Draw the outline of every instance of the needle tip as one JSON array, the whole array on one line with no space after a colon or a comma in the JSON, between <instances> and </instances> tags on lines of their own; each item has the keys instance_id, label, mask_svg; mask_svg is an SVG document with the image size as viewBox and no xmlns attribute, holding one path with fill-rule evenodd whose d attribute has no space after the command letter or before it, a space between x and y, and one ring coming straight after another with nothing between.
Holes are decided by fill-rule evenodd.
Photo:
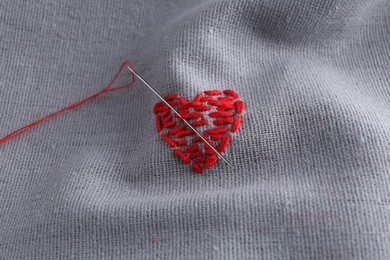
<instances>
[{"instance_id":1,"label":"needle tip","mask_svg":"<svg viewBox=\"0 0 390 260\"><path fill-rule=\"evenodd\" d=\"M223 161L229 165L230 167L234 168L234 166L225 158L220 154L220 156L223 160Z\"/></svg>"}]
</instances>

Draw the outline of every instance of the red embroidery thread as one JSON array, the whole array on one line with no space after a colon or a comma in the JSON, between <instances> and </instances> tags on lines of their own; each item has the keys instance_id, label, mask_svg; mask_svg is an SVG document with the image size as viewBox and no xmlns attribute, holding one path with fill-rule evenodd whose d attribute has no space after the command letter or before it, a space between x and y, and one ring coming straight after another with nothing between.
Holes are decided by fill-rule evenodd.
<instances>
[{"instance_id":1,"label":"red embroidery thread","mask_svg":"<svg viewBox=\"0 0 390 260\"><path fill-rule=\"evenodd\" d=\"M195 97L193 101L187 101L184 97L180 97L176 94L167 95L164 99L177 109L184 119L188 120L192 126L200 129L204 137L221 153L226 150L231 140L230 133L236 132L242 124L242 118L241 114L244 109L244 102L239 99L239 95L232 90L207 90ZM207 144L182 122L180 117L174 114L163 102L160 101L155 104L153 111L156 116L156 128L157 132L161 133L161 137L168 145L174 149L174 154L186 164L192 163L192 169L198 173L202 173L204 169L210 168L218 161L218 157L212 149ZM213 127L207 129L210 120Z\"/></svg>"},{"instance_id":2,"label":"red embroidery thread","mask_svg":"<svg viewBox=\"0 0 390 260\"><path fill-rule=\"evenodd\" d=\"M20 128L13 132L0 139L0 144L4 143L18 136L31 129L37 125L66 111L73 109L82 105L88 101L93 99L107 92L119 90L123 89L128 88L134 84L135 80L134 74L131 72L132 77L131 82L125 85L113 88L112 87L118 77L121 73L124 67L128 65L128 66L132 67L132 65L129 61L125 61L121 66L117 73L116 73L114 77L108 85L100 91L86 98L66 107L44 117L30 124Z\"/></svg>"}]
</instances>

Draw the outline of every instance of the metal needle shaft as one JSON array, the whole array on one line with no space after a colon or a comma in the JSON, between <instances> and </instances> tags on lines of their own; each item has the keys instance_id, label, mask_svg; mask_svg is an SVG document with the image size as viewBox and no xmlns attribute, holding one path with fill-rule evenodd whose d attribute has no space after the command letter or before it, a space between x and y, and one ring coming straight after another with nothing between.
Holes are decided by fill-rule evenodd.
<instances>
[{"instance_id":1,"label":"metal needle shaft","mask_svg":"<svg viewBox=\"0 0 390 260\"><path fill-rule=\"evenodd\" d=\"M147 86L154 94L158 96L161 101L165 103L170 109L182 119L184 123L200 137L216 154L224 161L230 166L233 167L233 165L228 162L226 158L219 153L201 134L201 133L194 128L188 121L183 118L182 117L179 112L168 103L155 89L143 79L140 75L136 73L136 71L129 66L127 66L129 70Z\"/></svg>"}]
</instances>

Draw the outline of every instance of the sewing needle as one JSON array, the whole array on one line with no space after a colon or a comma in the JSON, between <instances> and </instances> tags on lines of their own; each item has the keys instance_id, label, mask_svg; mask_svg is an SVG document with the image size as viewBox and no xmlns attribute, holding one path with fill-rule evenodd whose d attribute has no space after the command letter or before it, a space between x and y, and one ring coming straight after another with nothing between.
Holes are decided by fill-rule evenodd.
<instances>
[{"instance_id":1,"label":"sewing needle","mask_svg":"<svg viewBox=\"0 0 390 260\"><path fill-rule=\"evenodd\" d=\"M185 119L181 116L179 112L168 103L153 87L149 84L133 69L128 65L127 64L127 68L143 82L159 99L163 102L177 115L182 119L184 123L200 137L216 154L224 161L230 166L233 167L233 165L228 162L226 158L213 147L192 125Z\"/></svg>"}]
</instances>

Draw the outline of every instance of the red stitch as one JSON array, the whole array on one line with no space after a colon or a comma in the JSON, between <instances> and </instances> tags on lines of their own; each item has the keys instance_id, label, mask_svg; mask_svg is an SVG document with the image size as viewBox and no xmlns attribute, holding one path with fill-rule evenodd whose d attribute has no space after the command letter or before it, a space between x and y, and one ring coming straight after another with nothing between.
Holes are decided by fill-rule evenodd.
<instances>
[{"instance_id":1,"label":"red stitch","mask_svg":"<svg viewBox=\"0 0 390 260\"><path fill-rule=\"evenodd\" d=\"M199 126L206 125L208 124L208 120L204 119L200 119L202 120L195 121L190 124L195 127Z\"/></svg>"},{"instance_id":2,"label":"red stitch","mask_svg":"<svg viewBox=\"0 0 390 260\"><path fill-rule=\"evenodd\" d=\"M200 106L194 107L194 110L197 111L204 111L211 110L211 107L210 106L206 106L202 105Z\"/></svg>"},{"instance_id":3,"label":"red stitch","mask_svg":"<svg viewBox=\"0 0 390 260\"><path fill-rule=\"evenodd\" d=\"M157 112L169 111L171 109L169 107L165 105L161 105L157 110Z\"/></svg>"},{"instance_id":4,"label":"red stitch","mask_svg":"<svg viewBox=\"0 0 390 260\"><path fill-rule=\"evenodd\" d=\"M226 135L217 134L213 134L215 135L211 135L210 138L212 140L219 140L224 138L225 136Z\"/></svg>"},{"instance_id":5,"label":"red stitch","mask_svg":"<svg viewBox=\"0 0 390 260\"><path fill-rule=\"evenodd\" d=\"M197 94L197 95L194 100L196 102L201 102L201 100L203 96L202 94Z\"/></svg>"},{"instance_id":6,"label":"red stitch","mask_svg":"<svg viewBox=\"0 0 390 260\"><path fill-rule=\"evenodd\" d=\"M162 101L157 102L154 106L154 109L153 110L155 114L159 111L156 110L159 109L162 105Z\"/></svg>"},{"instance_id":7,"label":"red stitch","mask_svg":"<svg viewBox=\"0 0 390 260\"><path fill-rule=\"evenodd\" d=\"M184 97L180 97L178 98L179 102L180 105L184 104L188 102Z\"/></svg>"},{"instance_id":8,"label":"red stitch","mask_svg":"<svg viewBox=\"0 0 390 260\"><path fill-rule=\"evenodd\" d=\"M200 101L194 101L189 103L193 106L191 107L195 107L200 106L204 103Z\"/></svg>"},{"instance_id":9,"label":"red stitch","mask_svg":"<svg viewBox=\"0 0 390 260\"><path fill-rule=\"evenodd\" d=\"M170 130L168 132L169 135L174 135L179 132L184 130L188 127L186 125L182 125L178 127Z\"/></svg>"},{"instance_id":10,"label":"red stitch","mask_svg":"<svg viewBox=\"0 0 390 260\"><path fill-rule=\"evenodd\" d=\"M186 131L181 131L175 134L174 136L175 138L179 138L184 136L193 135L195 132L192 130L184 130Z\"/></svg>"},{"instance_id":11,"label":"red stitch","mask_svg":"<svg viewBox=\"0 0 390 260\"><path fill-rule=\"evenodd\" d=\"M167 110L159 114L161 118L162 117L163 117L169 114L170 112L170 110Z\"/></svg>"},{"instance_id":12,"label":"red stitch","mask_svg":"<svg viewBox=\"0 0 390 260\"><path fill-rule=\"evenodd\" d=\"M219 112L215 112L209 113L209 116L212 117L230 117L234 116L234 112L227 112L221 111Z\"/></svg>"},{"instance_id":13,"label":"red stitch","mask_svg":"<svg viewBox=\"0 0 390 260\"><path fill-rule=\"evenodd\" d=\"M234 120L231 118L224 118L222 119L218 119L213 121L213 124L218 125L228 124L233 123Z\"/></svg>"},{"instance_id":14,"label":"red stitch","mask_svg":"<svg viewBox=\"0 0 390 260\"><path fill-rule=\"evenodd\" d=\"M183 146L187 144L187 140L183 139L184 140L181 140L177 142L177 146Z\"/></svg>"},{"instance_id":15,"label":"red stitch","mask_svg":"<svg viewBox=\"0 0 390 260\"><path fill-rule=\"evenodd\" d=\"M184 151L184 153L188 153L199 149L199 146L195 144L195 145L188 146Z\"/></svg>"},{"instance_id":16,"label":"red stitch","mask_svg":"<svg viewBox=\"0 0 390 260\"><path fill-rule=\"evenodd\" d=\"M234 107L233 108L223 107L217 107L217 111L225 111L233 109Z\"/></svg>"},{"instance_id":17,"label":"red stitch","mask_svg":"<svg viewBox=\"0 0 390 260\"><path fill-rule=\"evenodd\" d=\"M218 151L221 153L225 151L230 141L231 141L231 137L229 136L225 136L223 140L221 142L220 146L218 147Z\"/></svg>"},{"instance_id":18,"label":"red stitch","mask_svg":"<svg viewBox=\"0 0 390 260\"><path fill-rule=\"evenodd\" d=\"M224 107L229 108L234 108L234 102L230 101L216 100L211 100L207 102L211 105Z\"/></svg>"},{"instance_id":19,"label":"red stitch","mask_svg":"<svg viewBox=\"0 0 390 260\"><path fill-rule=\"evenodd\" d=\"M200 137L196 137L192 139L193 144L194 143L199 142L203 142L203 141Z\"/></svg>"},{"instance_id":20,"label":"red stitch","mask_svg":"<svg viewBox=\"0 0 390 260\"><path fill-rule=\"evenodd\" d=\"M203 155L203 152L199 150L197 152L191 153L190 153L188 157L191 159L194 159L195 158Z\"/></svg>"},{"instance_id":21,"label":"red stitch","mask_svg":"<svg viewBox=\"0 0 390 260\"><path fill-rule=\"evenodd\" d=\"M221 91L217 90L207 90L209 91L204 91L204 94L209 95L220 95L223 93Z\"/></svg>"},{"instance_id":22,"label":"red stitch","mask_svg":"<svg viewBox=\"0 0 390 260\"><path fill-rule=\"evenodd\" d=\"M221 100L230 101L234 100L234 97L230 96L227 96L223 97L219 97L218 100Z\"/></svg>"},{"instance_id":23,"label":"red stitch","mask_svg":"<svg viewBox=\"0 0 390 260\"><path fill-rule=\"evenodd\" d=\"M188 114L189 112L188 108L187 110L178 110L179 114L183 115L181 116ZM176 113L175 116L176 118L180 118Z\"/></svg>"},{"instance_id":24,"label":"red stitch","mask_svg":"<svg viewBox=\"0 0 390 260\"><path fill-rule=\"evenodd\" d=\"M161 136L163 140L167 142L171 147L175 148L177 146L175 141L171 139L168 135L164 134L161 135Z\"/></svg>"},{"instance_id":25,"label":"red stitch","mask_svg":"<svg viewBox=\"0 0 390 260\"><path fill-rule=\"evenodd\" d=\"M210 149L205 149L205 154L210 155L214 155L215 154L214 150Z\"/></svg>"},{"instance_id":26,"label":"red stitch","mask_svg":"<svg viewBox=\"0 0 390 260\"><path fill-rule=\"evenodd\" d=\"M218 128L208 129L203 132L204 135L210 135L224 133L230 130L229 129L228 127L221 127L223 128Z\"/></svg>"},{"instance_id":27,"label":"red stitch","mask_svg":"<svg viewBox=\"0 0 390 260\"><path fill-rule=\"evenodd\" d=\"M243 101L239 100L237 101L236 101L235 105L235 109L237 113L242 113L242 112L244 109L244 105Z\"/></svg>"},{"instance_id":28,"label":"red stitch","mask_svg":"<svg viewBox=\"0 0 390 260\"><path fill-rule=\"evenodd\" d=\"M176 121L173 121L163 124L163 128L170 128L176 126L177 122Z\"/></svg>"},{"instance_id":29,"label":"red stitch","mask_svg":"<svg viewBox=\"0 0 390 260\"><path fill-rule=\"evenodd\" d=\"M210 168L213 165L218 161L218 157L216 155L212 155L208 157L207 156L205 164L203 166L204 169Z\"/></svg>"},{"instance_id":30,"label":"red stitch","mask_svg":"<svg viewBox=\"0 0 390 260\"><path fill-rule=\"evenodd\" d=\"M174 101L169 102L171 106L177 106L178 102L177 100L172 100Z\"/></svg>"},{"instance_id":31,"label":"red stitch","mask_svg":"<svg viewBox=\"0 0 390 260\"><path fill-rule=\"evenodd\" d=\"M232 90L224 90L223 93L227 95L229 95L235 98L235 99L239 98L239 95L235 92Z\"/></svg>"},{"instance_id":32,"label":"red stitch","mask_svg":"<svg viewBox=\"0 0 390 260\"><path fill-rule=\"evenodd\" d=\"M242 121L242 117L241 116L237 116L235 119L233 124L230 130L230 132L234 133L235 132L237 131L240 126Z\"/></svg>"},{"instance_id":33,"label":"red stitch","mask_svg":"<svg viewBox=\"0 0 390 260\"><path fill-rule=\"evenodd\" d=\"M204 97L202 97L200 101L203 102L208 102L215 99L212 98L214 97L208 96Z\"/></svg>"},{"instance_id":34,"label":"red stitch","mask_svg":"<svg viewBox=\"0 0 390 260\"><path fill-rule=\"evenodd\" d=\"M198 112L190 112L192 113L185 114L181 114L183 119L192 119L203 118L203 114L202 114Z\"/></svg>"},{"instance_id":35,"label":"red stitch","mask_svg":"<svg viewBox=\"0 0 390 260\"><path fill-rule=\"evenodd\" d=\"M196 102L195 101L191 102L188 102L179 106L180 111L182 109L187 109L191 107L201 106L204 103L200 102Z\"/></svg>"},{"instance_id":36,"label":"red stitch","mask_svg":"<svg viewBox=\"0 0 390 260\"><path fill-rule=\"evenodd\" d=\"M161 132L162 131L160 118L157 116L156 117L156 124L157 132Z\"/></svg>"},{"instance_id":37,"label":"red stitch","mask_svg":"<svg viewBox=\"0 0 390 260\"><path fill-rule=\"evenodd\" d=\"M215 154L215 152L208 144L204 142L205 153L208 154ZM211 145L216 149L216 145L214 144Z\"/></svg>"},{"instance_id":38,"label":"red stitch","mask_svg":"<svg viewBox=\"0 0 390 260\"><path fill-rule=\"evenodd\" d=\"M199 157L195 159L195 162L198 163L203 163L207 160L203 157Z\"/></svg>"},{"instance_id":39,"label":"red stitch","mask_svg":"<svg viewBox=\"0 0 390 260\"><path fill-rule=\"evenodd\" d=\"M202 170L200 166L195 162L192 164L192 168L195 172L199 173L202 173Z\"/></svg>"},{"instance_id":40,"label":"red stitch","mask_svg":"<svg viewBox=\"0 0 390 260\"><path fill-rule=\"evenodd\" d=\"M183 162L187 164L191 162L191 160L184 154L179 149L175 149L174 151L175 155L179 157Z\"/></svg>"},{"instance_id":41,"label":"red stitch","mask_svg":"<svg viewBox=\"0 0 390 260\"><path fill-rule=\"evenodd\" d=\"M171 114L163 120L162 123L163 124L170 122L173 118L173 115Z\"/></svg>"},{"instance_id":42,"label":"red stitch","mask_svg":"<svg viewBox=\"0 0 390 260\"><path fill-rule=\"evenodd\" d=\"M164 98L167 102L168 101L176 99L176 97L179 95L175 93L170 95L169 95Z\"/></svg>"}]
</instances>

